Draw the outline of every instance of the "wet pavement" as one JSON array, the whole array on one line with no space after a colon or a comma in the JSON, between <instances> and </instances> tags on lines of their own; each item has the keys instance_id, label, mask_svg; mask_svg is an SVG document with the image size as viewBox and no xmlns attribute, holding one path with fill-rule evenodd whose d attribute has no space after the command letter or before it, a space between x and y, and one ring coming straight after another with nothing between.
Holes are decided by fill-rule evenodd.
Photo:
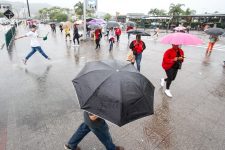
<instances>
[{"instance_id":1,"label":"wet pavement","mask_svg":"<svg viewBox=\"0 0 225 150\"><path fill-rule=\"evenodd\" d=\"M27 65L23 65L22 60L30 50L28 39L22 39L15 42L11 50L0 50L0 64L1 68L0 75L0 150L26 150L30 149L35 150L62 150L64 145L83 120L82 112L79 107L74 88L71 81L82 68L87 61L109 59L114 59L125 60L128 52L128 44L127 35L122 35L120 43L116 43L112 52L107 51L109 46L106 39L101 39L101 50L95 50L94 41L90 40L85 42L81 42L80 47L73 47L69 41L65 42L64 35L58 32L55 34L50 32L49 36L47 41L42 41L42 46L44 50L52 59L51 61L45 60L40 54L36 53L27 63ZM183 46L186 59L175 81L171 86L171 90L173 98L166 97L160 85L160 78L165 77L161 64L164 51L171 46L159 44L159 39L144 37L147 48L144 52L141 65L141 71L155 86L155 114L133 122L121 127L109 123L114 143L123 146L128 150L212 150L225 150L225 144L225 68L221 65L225 59L225 46L224 39L218 42L210 58L204 58L205 49L208 38L204 33L196 32L192 32L204 38L205 44L200 46ZM84 150L105 150L103 146L91 132L79 145ZM48 26L41 26L40 34L44 35L50 30ZM24 34L27 30L20 25L18 35Z\"/></svg>"}]
</instances>

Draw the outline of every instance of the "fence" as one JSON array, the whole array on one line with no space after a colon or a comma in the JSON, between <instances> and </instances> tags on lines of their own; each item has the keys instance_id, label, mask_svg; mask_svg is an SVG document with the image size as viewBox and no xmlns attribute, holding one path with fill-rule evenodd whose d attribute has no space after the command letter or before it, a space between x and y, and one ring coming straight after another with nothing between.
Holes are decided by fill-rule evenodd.
<instances>
[{"instance_id":1,"label":"fence","mask_svg":"<svg viewBox=\"0 0 225 150\"><path fill-rule=\"evenodd\" d=\"M8 49L9 47L16 32L15 26L11 27L9 31L5 34L5 38L6 46Z\"/></svg>"}]
</instances>

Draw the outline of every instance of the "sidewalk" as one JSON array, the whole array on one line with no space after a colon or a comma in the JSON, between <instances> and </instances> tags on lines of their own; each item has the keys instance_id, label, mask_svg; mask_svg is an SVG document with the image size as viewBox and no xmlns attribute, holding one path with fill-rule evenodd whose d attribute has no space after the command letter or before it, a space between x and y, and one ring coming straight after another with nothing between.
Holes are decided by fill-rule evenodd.
<instances>
[{"instance_id":1,"label":"sidewalk","mask_svg":"<svg viewBox=\"0 0 225 150\"><path fill-rule=\"evenodd\" d=\"M63 145L77 128L82 121L83 117L82 111L79 107L72 81L87 61L109 59L114 59L125 60L129 50L127 36L125 35L121 37L121 43L115 43L112 53L108 52L109 46L106 38L101 40L101 50L95 50L95 45L94 41L81 42L80 47L73 47L69 41L65 42L64 33L62 35L57 27L56 34L50 32L47 41L42 41L41 43L44 50L52 59L51 61L45 60L41 55L37 53L28 61L26 67L21 61L30 50L29 39L22 39L15 42L13 47L10 51L4 50L0 51L0 63L1 67L0 78L0 83L1 87L0 94L0 149L13 150L63 150ZM110 123L110 128L115 144L124 146L126 150L190 150L196 149L199 150L211 150L209 149L221 150L225 149L225 119L224 115L225 109L225 68L221 67L225 55L223 51L213 51L212 56L208 59L204 58L205 49L198 47L191 47L183 46L186 58L181 70L178 73L177 79L171 84L172 99L165 96L164 91L160 86L160 78L166 76L161 66L162 57L165 50L171 46L163 45L157 41L144 39L148 48L144 51L141 66L141 73L145 75L155 86L155 114L133 122L120 128ZM84 150L103 150L105 149L95 136L91 133L81 142L80 147ZM51 27L42 25L40 34L45 35ZM23 35L27 30L21 27L16 35ZM134 35L130 38L134 39Z\"/></svg>"}]
</instances>

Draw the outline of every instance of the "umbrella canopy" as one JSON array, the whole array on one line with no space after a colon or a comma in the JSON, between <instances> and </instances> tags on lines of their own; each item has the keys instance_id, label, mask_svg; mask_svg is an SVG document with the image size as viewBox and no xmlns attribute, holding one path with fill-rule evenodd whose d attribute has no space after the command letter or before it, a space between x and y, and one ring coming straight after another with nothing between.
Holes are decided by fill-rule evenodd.
<instances>
[{"instance_id":1,"label":"umbrella canopy","mask_svg":"<svg viewBox=\"0 0 225 150\"><path fill-rule=\"evenodd\" d=\"M136 23L131 21L129 21L125 24L128 26L135 27L136 25Z\"/></svg>"},{"instance_id":2,"label":"umbrella canopy","mask_svg":"<svg viewBox=\"0 0 225 150\"><path fill-rule=\"evenodd\" d=\"M119 27L120 26L118 22L114 21L108 21L106 27L107 28L109 28L114 27L112 28L116 27Z\"/></svg>"},{"instance_id":3,"label":"umbrella canopy","mask_svg":"<svg viewBox=\"0 0 225 150\"><path fill-rule=\"evenodd\" d=\"M182 26L177 26L179 27L175 27L174 30L179 31L187 30L186 29L186 28Z\"/></svg>"},{"instance_id":4,"label":"umbrella canopy","mask_svg":"<svg viewBox=\"0 0 225 150\"><path fill-rule=\"evenodd\" d=\"M136 70L134 66L128 62L113 60L108 61L99 61L86 63L85 67L82 70L73 81L74 87L75 87L81 109L85 110L109 121L119 126L125 125L126 124L137 119L150 115L154 114L153 108L154 104L154 87L150 81Z\"/></svg>"},{"instance_id":5,"label":"umbrella canopy","mask_svg":"<svg viewBox=\"0 0 225 150\"><path fill-rule=\"evenodd\" d=\"M214 35L218 36L219 35L223 35L225 32L225 30L221 28L210 28L204 31L206 32L206 33L210 35Z\"/></svg>"},{"instance_id":6,"label":"umbrella canopy","mask_svg":"<svg viewBox=\"0 0 225 150\"><path fill-rule=\"evenodd\" d=\"M190 34L184 33L171 33L173 34L169 34L165 36L161 39L161 43L167 44L182 45L195 45L202 44L203 42L202 40L195 36Z\"/></svg>"},{"instance_id":7,"label":"umbrella canopy","mask_svg":"<svg viewBox=\"0 0 225 150\"><path fill-rule=\"evenodd\" d=\"M96 24L100 25L101 24L105 24L106 22L102 19L94 19L88 22L89 25Z\"/></svg>"},{"instance_id":8,"label":"umbrella canopy","mask_svg":"<svg viewBox=\"0 0 225 150\"><path fill-rule=\"evenodd\" d=\"M83 24L83 20L78 20L73 23L79 25L82 24Z\"/></svg>"},{"instance_id":9,"label":"umbrella canopy","mask_svg":"<svg viewBox=\"0 0 225 150\"><path fill-rule=\"evenodd\" d=\"M137 35L138 34L142 36L152 36L144 31L140 30L130 30L126 32L132 34Z\"/></svg>"},{"instance_id":10,"label":"umbrella canopy","mask_svg":"<svg viewBox=\"0 0 225 150\"><path fill-rule=\"evenodd\" d=\"M93 29L97 29L101 28L101 26L97 24L91 24L93 25L89 25L88 28Z\"/></svg>"}]
</instances>

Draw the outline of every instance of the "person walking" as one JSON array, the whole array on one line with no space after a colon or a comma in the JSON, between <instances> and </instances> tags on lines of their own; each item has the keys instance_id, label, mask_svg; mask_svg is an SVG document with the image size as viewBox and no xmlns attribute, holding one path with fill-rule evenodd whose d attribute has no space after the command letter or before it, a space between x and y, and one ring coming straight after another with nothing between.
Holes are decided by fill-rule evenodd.
<instances>
[{"instance_id":1,"label":"person walking","mask_svg":"<svg viewBox=\"0 0 225 150\"><path fill-rule=\"evenodd\" d=\"M70 41L71 41L70 28L67 24L65 27L65 39L67 42L67 38L68 36Z\"/></svg>"},{"instance_id":2,"label":"person walking","mask_svg":"<svg viewBox=\"0 0 225 150\"><path fill-rule=\"evenodd\" d=\"M178 45L172 45L172 48L169 49L165 52L163 57L162 66L166 73L167 77L166 79L162 78L161 81L161 86L163 87L166 81L166 88L165 93L168 97L172 97L172 95L170 91L170 86L172 82L173 81L175 80L178 70L181 69L182 64L184 60L184 53L182 49L178 47L180 46Z\"/></svg>"},{"instance_id":3,"label":"person walking","mask_svg":"<svg viewBox=\"0 0 225 150\"><path fill-rule=\"evenodd\" d=\"M75 40L77 40L78 46L80 42L79 39L80 37L77 26L74 24L74 28L73 37L73 42L75 46Z\"/></svg>"},{"instance_id":4,"label":"person walking","mask_svg":"<svg viewBox=\"0 0 225 150\"><path fill-rule=\"evenodd\" d=\"M96 49L100 48L100 41L102 37L102 34L101 29L95 29L95 37L96 45Z\"/></svg>"},{"instance_id":5,"label":"person walking","mask_svg":"<svg viewBox=\"0 0 225 150\"><path fill-rule=\"evenodd\" d=\"M111 51L113 47L113 45L115 41L115 32L112 26L109 31L109 36L108 34L109 38L108 36L110 46L109 51Z\"/></svg>"},{"instance_id":6,"label":"person walking","mask_svg":"<svg viewBox=\"0 0 225 150\"><path fill-rule=\"evenodd\" d=\"M115 34L117 38L117 42L119 42L120 36L122 31L121 31L120 27L117 27L115 30Z\"/></svg>"},{"instance_id":7,"label":"person walking","mask_svg":"<svg viewBox=\"0 0 225 150\"><path fill-rule=\"evenodd\" d=\"M26 59L23 59L24 64L26 65L27 60L37 51L44 57L49 60L51 59L45 54L45 53L42 49L40 44L38 40L38 38L42 38L44 37L40 37L37 32L37 27L34 25L31 26L31 31L30 31L23 36L17 37L14 39L16 40L26 37L30 37L31 39L31 44L30 44L32 49L30 53L24 58Z\"/></svg>"},{"instance_id":8,"label":"person walking","mask_svg":"<svg viewBox=\"0 0 225 150\"><path fill-rule=\"evenodd\" d=\"M59 26L61 32L62 34L63 29L63 25L61 23Z\"/></svg>"},{"instance_id":9,"label":"person walking","mask_svg":"<svg viewBox=\"0 0 225 150\"><path fill-rule=\"evenodd\" d=\"M108 150L124 150L124 148L120 146L116 146L113 142L110 134L108 125L107 124L104 120L100 118L95 115L91 114L87 112L84 112L84 121L79 127L75 133L74 133L70 139L67 144L63 145L66 150L81 150L79 146L78 145L85 136L91 131L92 131L106 148Z\"/></svg>"},{"instance_id":10,"label":"person walking","mask_svg":"<svg viewBox=\"0 0 225 150\"><path fill-rule=\"evenodd\" d=\"M142 54L145 49L146 49L145 43L141 40L141 35L136 34L138 35L136 35L136 40L132 41L130 45L130 49L132 50L135 57L136 65L137 65L137 69L140 73L140 65L142 57ZM133 62L132 64L134 64Z\"/></svg>"},{"instance_id":11,"label":"person walking","mask_svg":"<svg viewBox=\"0 0 225 150\"><path fill-rule=\"evenodd\" d=\"M159 35L159 27L157 27L154 31L153 37L154 36L156 35L157 39Z\"/></svg>"},{"instance_id":12,"label":"person walking","mask_svg":"<svg viewBox=\"0 0 225 150\"><path fill-rule=\"evenodd\" d=\"M210 35L209 40L208 46L206 52L206 56L210 56L212 51L215 44L219 39L218 36L214 35Z\"/></svg>"},{"instance_id":13,"label":"person walking","mask_svg":"<svg viewBox=\"0 0 225 150\"><path fill-rule=\"evenodd\" d=\"M126 32L130 31L128 30L133 30L133 27L131 26L127 26ZM128 33L128 41L130 38L130 33Z\"/></svg>"}]
</instances>

